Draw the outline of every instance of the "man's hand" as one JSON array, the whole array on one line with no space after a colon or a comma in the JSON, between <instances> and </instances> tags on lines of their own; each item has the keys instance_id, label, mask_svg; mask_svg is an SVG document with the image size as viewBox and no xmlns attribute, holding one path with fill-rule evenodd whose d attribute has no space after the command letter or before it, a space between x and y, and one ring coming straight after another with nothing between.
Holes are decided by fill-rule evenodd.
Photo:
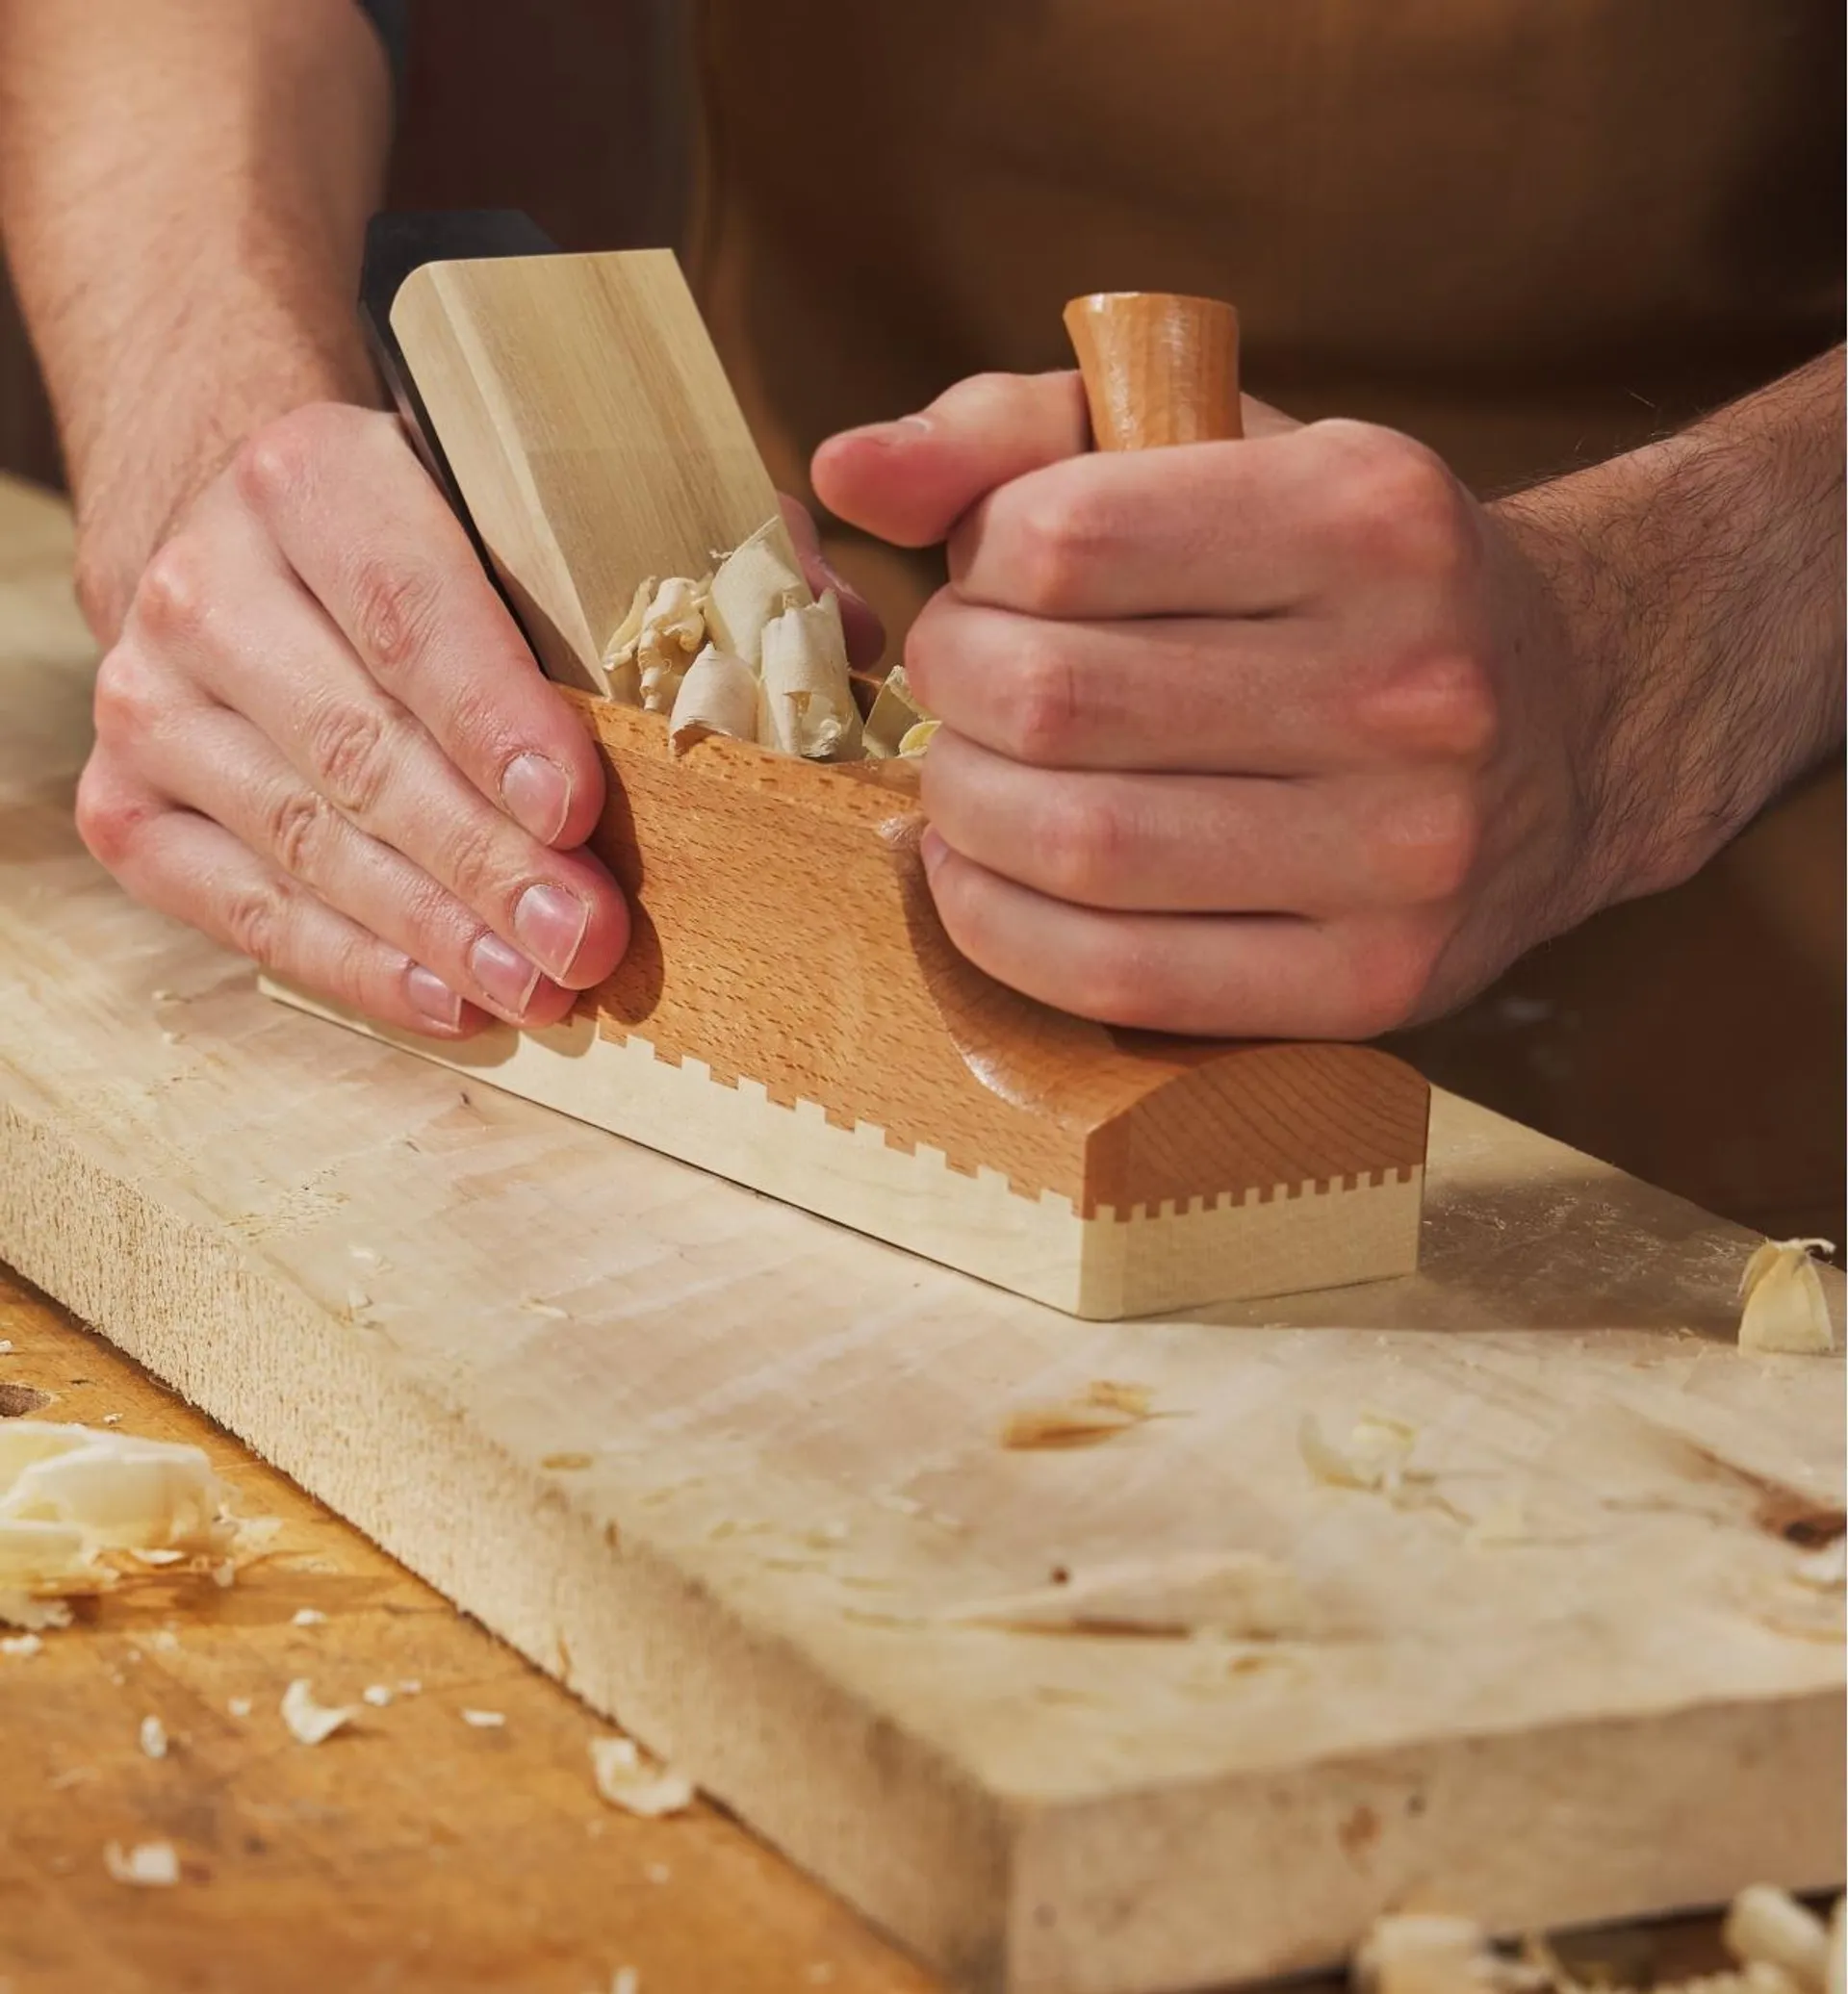
<instances>
[{"instance_id":1,"label":"man's hand","mask_svg":"<svg viewBox=\"0 0 1848 1994\"><path fill-rule=\"evenodd\" d=\"M966 380L919 416L832 439L814 460L816 491L842 517L905 546L947 538L951 579L912 627L905 662L919 698L943 723L925 760L926 860L947 932L976 963L1028 994L1116 1024L1240 1035L1369 1036L1454 1008L1527 948L1615 900L1662 887L1692 871L1839 729L1834 667L1808 608L1787 607L1801 696L1776 741L1729 743L1753 773L1711 800L1688 794L1688 772L1711 760L1711 688L1677 685L1652 573L1638 575L1630 607L1653 642L1631 641L1594 546L1601 520L1631 559L1634 525L1684 466L1628 460L1502 508L1479 506L1428 450L1399 434L1347 421L1294 427L1255 408L1248 441L1091 455L1076 375ZM1669 590L1680 584L1673 540L1659 556ZM1827 437L1827 414L1799 425L1803 437Z\"/></svg>"},{"instance_id":2,"label":"man's hand","mask_svg":"<svg viewBox=\"0 0 1848 1994\"><path fill-rule=\"evenodd\" d=\"M531 1027L554 1022L621 959L629 921L619 888L582 845L603 805L603 771L581 726L547 684L465 537L388 415L325 402L298 409L258 431L198 498L142 573L121 634L98 673L96 747L79 786L78 824L88 845L137 897L197 927L273 971L391 1025L439 1037L462 1037L494 1016Z\"/></svg>"}]
</instances>

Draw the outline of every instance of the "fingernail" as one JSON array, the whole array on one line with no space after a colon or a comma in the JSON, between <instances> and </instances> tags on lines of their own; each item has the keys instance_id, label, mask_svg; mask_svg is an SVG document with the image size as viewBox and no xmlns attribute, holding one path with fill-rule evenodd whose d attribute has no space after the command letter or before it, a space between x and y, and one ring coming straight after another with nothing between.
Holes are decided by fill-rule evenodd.
<instances>
[{"instance_id":1,"label":"fingernail","mask_svg":"<svg viewBox=\"0 0 1848 1994\"><path fill-rule=\"evenodd\" d=\"M513 918L514 933L525 949L555 980L563 980L571 971L588 925L590 908L583 899L554 884L542 882L527 886L516 903Z\"/></svg>"},{"instance_id":2,"label":"fingernail","mask_svg":"<svg viewBox=\"0 0 1848 1994\"><path fill-rule=\"evenodd\" d=\"M857 437L896 442L905 440L903 432L930 431L932 424L930 419L923 414L912 414L897 419L860 425L845 433Z\"/></svg>"},{"instance_id":3,"label":"fingernail","mask_svg":"<svg viewBox=\"0 0 1848 1994\"><path fill-rule=\"evenodd\" d=\"M920 840L920 856L927 875L933 875L949 853L950 848L934 827L927 827Z\"/></svg>"},{"instance_id":4,"label":"fingernail","mask_svg":"<svg viewBox=\"0 0 1848 1994\"><path fill-rule=\"evenodd\" d=\"M484 933L471 948L468 959L470 970L480 986L501 1010L518 1015L524 1013L539 980L541 970L493 933Z\"/></svg>"},{"instance_id":5,"label":"fingernail","mask_svg":"<svg viewBox=\"0 0 1848 1994\"><path fill-rule=\"evenodd\" d=\"M816 566L823 577L840 599L864 604L865 598L853 582L843 575L825 553L818 550L813 557Z\"/></svg>"},{"instance_id":6,"label":"fingernail","mask_svg":"<svg viewBox=\"0 0 1848 1994\"><path fill-rule=\"evenodd\" d=\"M451 1029L459 1028L462 999L432 971L424 965L413 963L405 974L406 988L411 1004L421 1015Z\"/></svg>"},{"instance_id":7,"label":"fingernail","mask_svg":"<svg viewBox=\"0 0 1848 1994\"><path fill-rule=\"evenodd\" d=\"M565 769L548 757L528 751L512 759L503 774L501 787L504 805L519 823L533 836L548 844L559 835L571 808L572 785Z\"/></svg>"}]
</instances>

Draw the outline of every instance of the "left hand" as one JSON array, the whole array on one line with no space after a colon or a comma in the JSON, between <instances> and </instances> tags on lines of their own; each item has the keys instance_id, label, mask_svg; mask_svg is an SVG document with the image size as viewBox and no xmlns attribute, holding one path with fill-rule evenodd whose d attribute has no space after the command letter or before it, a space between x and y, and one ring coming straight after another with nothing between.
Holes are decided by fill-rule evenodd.
<instances>
[{"instance_id":1,"label":"left hand","mask_svg":"<svg viewBox=\"0 0 1848 1994\"><path fill-rule=\"evenodd\" d=\"M1604 700L1589 696L1540 562L1421 445L1393 431L1343 420L1300 425L1247 401L1245 441L1091 454L1078 376L983 376L956 385L921 416L835 436L815 455L815 490L838 515L902 546L947 540L950 577L911 630L905 663L919 699L943 721L925 759L926 859L945 929L966 956L1002 981L1057 1006L1115 1024L1213 1035L1366 1037L1446 1011L1475 993L1523 951L1621 895L1592 806Z\"/></svg>"}]
</instances>

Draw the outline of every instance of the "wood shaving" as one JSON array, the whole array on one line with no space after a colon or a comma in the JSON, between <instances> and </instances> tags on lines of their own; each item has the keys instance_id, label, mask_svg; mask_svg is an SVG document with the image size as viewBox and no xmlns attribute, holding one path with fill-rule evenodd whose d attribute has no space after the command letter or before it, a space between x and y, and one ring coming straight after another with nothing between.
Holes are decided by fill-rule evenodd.
<instances>
[{"instance_id":1,"label":"wood shaving","mask_svg":"<svg viewBox=\"0 0 1848 1994\"><path fill-rule=\"evenodd\" d=\"M229 1715L235 1719L244 1719L249 1717L253 1708L253 1700L248 1697L235 1697L228 1700L226 1706Z\"/></svg>"},{"instance_id":2,"label":"wood shaving","mask_svg":"<svg viewBox=\"0 0 1848 1994\"><path fill-rule=\"evenodd\" d=\"M707 644L696 656L680 682L670 716L669 738L671 752L679 755L703 739L714 734L740 740L757 740L759 729L759 686L756 674L740 657Z\"/></svg>"},{"instance_id":3,"label":"wood shaving","mask_svg":"<svg viewBox=\"0 0 1848 1994\"><path fill-rule=\"evenodd\" d=\"M323 1611L305 1606L296 1610L291 1617L292 1624L302 1628L325 1623L327 1617Z\"/></svg>"},{"instance_id":4,"label":"wood shaving","mask_svg":"<svg viewBox=\"0 0 1848 1994\"><path fill-rule=\"evenodd\" d=\"M1824 1994L1829 1966L1830 1933L1821 1920L1783 1890L1767 1884L1754 1884L1737 1893L1728 1910L1722 1931L1723 1944L1743 1966L1767 1965L1784 1973L1806 1994Z\"/></svg>"},{"instance_id":5,"label":"wood shaving","mask_svg":"<svg viewBox=\"0 0 1848 1994\"><path fill-rule=\"evenodd\" d=\"M705 618L700 603L710 577L695 580L680 575L657 580L651 577L639 586L629 612L605 651L600 666L607 697L663 714L671 710L686 667L705 641Z\"/></svg>"},{"instance_id":6,"label":"wood shaving","mask_svg":"<svg viewBox=\"0 0 1848 1994\"><path fill-rule=\"evenodd\" d=\"M372 1684L362 1690L362 1700L370 1706L380 1708L389 1706L394 1700L394 1692L388 1684Z\"/></svg>"},{"instance_id":7,"label":"wood shaving","mask_svg":"<svg viewBox=\"0 0 1848 1994\"><path fill-rule=\"evenodd\" d=\"M621 1736L592 1738L588 1744L597 1792L609 1803L634 1815L654 1818L680 1812L691 1804L696 1790L692 1781L675 1770L644 1760L633 1740Z\"/></svg>"},{"instance_id":8,"label":"wood shaving","mask_svg":"<svg viewBox=\"0 0 1848 1994\"><path fill-rule=\"evenodd\" d=\"M501 1711L475 1708L463 1708L459 1714L464 1724L475 1728L496 1728L503 1726L506 1721Z\"/></svg>"},{"instance_id":9,"label":"wood shaving","mask_svg":"<svg viewBox=\"0 0 1848 1994\"><path fill-rule=\"evenodd\" d=\"M0 1426L0 1620L30 1628L67 1623L64 1599L107 1589L137 1569L216 1561L243 1544L242 1526L226 1513L227 1492L199 1448L83 1426L22 1421Z\"/></svg>"},{"instance_id":10,"label":"wood shaving","mask_svg":"<svg viewBox=\"0 0 1848 1994\"><path fill-rule=\"evenodd\" d=\"M1571 1971L1542 1935L1529 1934L1518 1961L1496 1951L1482 1928L1467 1918L1430 1914L1402 1914L1378 1918L1353 1958L1349 1979L1357 1994L1642 1994L1594 1973L1584 1978ZM1830 1928L1780 1888L1755 1884L1737 1894L1727 1913L1721 1937L1739 1968L1652 1985L1647 1994L1838 1994L1844 1900L1837 1900Z\"/></svg>"},{"instance_id":11,"label":"wood shaving","mask_svg":"<svg viewBox=\"0 0 1848 1994\"><path fill-rule=\"evenodd\" d=\"M1468 1918L1429 1913L1406 1913L1378 1918L1356 1954L1349 1978L1357 1994L1486 1994L1486 1990L1545 1983L1531 1969L1524 1969L1494 1955L1484 1929Z\"/></svg>"},{"instance_id":12,"label":"wood shaving","mask_svg":"<svg viewBox=\"0 0 1848 1994\"><path fill-rule=\"evenodd\" d=\"M43 1647L42 1639L37 1633L26 1633L17 1636L0 1637L0 1654L20 1658L29 1658L40 1652Z\"/></svg>"},{"instance_id":13,"label":"wood shaving","mask_svg":"<svg viewBox=\"0 0 1848 1994\"><path fill-rule=\"evenodd\" d=\"M765 625L760 645L758 740L760 745L814 761L857 759L862 753L862 723L853 694L844 635L836 597L831 589L814 603L790 607Z\"/></svg>"},{"instance_id":14,"label":"wood shaving","mask_svg":"<svg viewBox=\"0 0 1848 1994\"><path fill-rule=\"evenodd\" d=\"M1737 1341L1740 1349L1758 1353L1821 1354L1835 1349L1834 1331L1826 1297L1812 1254L1832 1255L1835 1249L1832 1241L1818 1239L1797 1239L1764 1242L1749 1258L1740 1283L1741 1317Z\"/></svg>"},{"instance_id":15,"label":"wood shaving","mask_svg":"<svg viewBox=\"0 0 1848 1994\"><path fill-rule=\"evenodd\" d=\"M733 655L755 677L760 666L762 636L766 626L788 609L808 604L813 599L795 560L783 521L779 517L767 522L720 562L706 593L706 615L710 633L721 650Z\"/></svg>"},{"instance_id":16,"label":"wood shaving","mask_svg":"<svg viewBox=\"0 0 1848 1994\"><path fill-rule=\"evenodd\" d=\"M1347 1446L1337 1446L1326 1438L1316 1414L1304 1413L1298 1426L1298 1449L1313 1477L1330 1485L1396 1496L1402 1486L1418 1430L1408 1422L1387 1414L1365 1413L1355 1421Z\"/></svg>"},{"instance_id":17,"label":"wood shaving","mask_svg":"<svg viewBox=\"0 0 1848 1994\"><path fill-rule=\"evenodd\" d=\"M105 1845L103 1855L104 1867L116 1882L142 1887L171 1887L181 1880L177 1854L171 1843L165 1841L151 1841L135 1844L125 1851L119 1842L112 1841Z\"/></svg>"},{"instance_id":18,"label":"wood shaving","mask_svg":"<svg viewBox=\"0 0 1848 1994\"><path fill-rule=\"evenodd\" d=\"M900 757L919 757L925 754L941 723L933 718L920 721L906 731L899 743L897 754Z\"/></svg>"},{"instance_id":19,"label":"wood shaving","mask_svg":"<svg viewBox=\"0 0 1848 1994\"><path fill-rule=\"evenodd\" d=\"M1069 1448L1096 1444L1151 1418L1152 1388L1118 1381L1097 1380L1071 1401L1019 1409L1009 1417L1000 1432L1000 1445L1012 1449Z\"/></svg>"},{"instance_id":20,"label":"wood shaving","mask_svg":"<svg viewBox=\"0 0 1848 1994\"><path fill-rule=\"evenodd\" d=\"M140 1747L145 1756L153 1760L162 1760L167 1755L168 1740L165 1726L157 1715L149 1715L141 1719L139 1735Z\"/></svg>"},{"instance_id":21,"label":"wood shaving","mask_svg":"<svg viewBox=\"0 0 1848 1994\"><path fill-rule=\"evenodd\" d=\"M359 1713L357 1706L332 1706L320 1704L314 1699L310 1681L304 1677L290 1681L281 1700L280 1710L284 1723L294 1737L303 1745L316 1746L346 1726Z\"/></svg>"},{"instance_id":22,"label":"wood shaving","mask_svg":"<svg viewBox=\"0 0 1848 1994\"><path fill-rule=\"evenodd\" d=\"M962 1605L933 1616L941 1623L1036 1633L1183 1637L1211 1633L1233 1638L1273 1638L1301 1630L1305 1610L1294 1572L1264 1552L1238 1550L1188 1552L1095 1567L1043 1586Z\"/></svg>"},{"instance_id":23,"label":"wood shaving","mask_svg":"<svg viewBox=\"0 0 1848 1994\"><path fill-rule=\"evenodd\" d=\"M1841 1592L1848 1588L1848 1536L1837 1537L1829 1545L1799 1559L1790 1575L1795 1583L1813 1590L1825 1592Z\"/></svg>"},{"instance_id":24,"label":"wood shaving","mask_svg":"<svg viewBox=\"0 0 1848 1994\"><path fill-rule=\"evenodd\" d=\"M893 666L884 680L865 720L863 733L865 751L871 757L887 758L900 754L905 738L929 718L910 685L903 664Z\"/></svg>"}]
</instances>

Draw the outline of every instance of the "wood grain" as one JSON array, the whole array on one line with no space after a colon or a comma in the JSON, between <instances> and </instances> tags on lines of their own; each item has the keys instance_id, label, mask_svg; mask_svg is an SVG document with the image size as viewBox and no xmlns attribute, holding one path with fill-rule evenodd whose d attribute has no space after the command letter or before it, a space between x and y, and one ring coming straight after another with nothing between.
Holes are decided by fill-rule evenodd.
<instances>
[{"instance_id":1,"label":"wood grain","mask_svg":"<svg viewBox=\"0 0 1848 1994\"><path fill-rule=\"evenodd\" d=\"M1125 450L1239 438L1243 435L1239 379L1239 325L1236 310L1221 301L1167 294L1093 294L1068 302L1063 318L1080 365L1097 449Z\"/></svg>"},{"instance_id":2,"label":"wood grain","mask_svg":"<svg viewBox=\"0 0 1848 1994\"><path fill-rule=\"evenodd\" d=\"M1841 1879L1841 1601L1799 1582L1804 1545L1841 1526L1840 1360L1748 1359L1732 1345L1746 1234L1448 1095L1435 1097L1424 1264L1403 1281L1123 1324L1080 1325L257 997L246 966L126 902L80 849L67 817L85 733L90 651L69 602L63 522L13 498L20 564L0 587L0 1252L600 1710L689 1768L712 1795L959 1981L1014 1994L1146 1994L1332 1962L1386 1905L1463 1905L1503 1930L1717 1901L1755 1877L1820 1888ZM1295 1570L1306 1615L1292 1638L1230 1642L1027 1635L945 1617L1067 1571L1226 1548L1266 1553ZM1403 1501L1322 1485L1297 1452L1305 1414L1338 1437L1368 1407L1412 1421L1418 1440ZM1009 1412L1071 1396L1098 1378L1145 1386L1157 1416L1096 1449L1024 1454L998 1444Z\"/></svg>"},{"instance_id":3,"label":"wood grain","mask_svg":"<svg viewBox=\"0 0 1848 1994\"><path fill-rule=\"evenodd\" d=\"M484 545L547 674L560 682L597 691L596 664L644 575L698 575L779 512L775 492L671 250L524 258L429 264L411 274L393 305L392 321Z\"/></svg>"},{"instance_id":4,"label":"wood grain","mask_svg":"<svg viewBox=\"0 0 1848 1994\"><path fill-rule=\"evenodd\" d=\"M823 768L716 736L673 760L661 720L599 699L577 702L611 774L609 805L593 842L630 894L635 938L618 973L579 1006L580 1026L521 1040L503 1031L445 1062L983 1278L1091 1317L1398 1274L1415 1266L1427 1089L1412 1069L1366 1048L1192 1043L1105 1030L1022 998L972 967L943 933L919 859L915 771L902 762ZM437 264L415 273L393 307L393 322L469 508L551 675L581 688L642 575L698 572L775 513L776 499L672 256L653 253ZM1121 340L1123 393L1161 425L1214 420L1227 381L1236 417L1236 320L1194 300L1084 300L1095 340ZM599 1053L599 1034L680 1070L681 1082ZM760 1112L762 1102L821 1120L801 1132Z\"/></svg>"}]
</instances>

